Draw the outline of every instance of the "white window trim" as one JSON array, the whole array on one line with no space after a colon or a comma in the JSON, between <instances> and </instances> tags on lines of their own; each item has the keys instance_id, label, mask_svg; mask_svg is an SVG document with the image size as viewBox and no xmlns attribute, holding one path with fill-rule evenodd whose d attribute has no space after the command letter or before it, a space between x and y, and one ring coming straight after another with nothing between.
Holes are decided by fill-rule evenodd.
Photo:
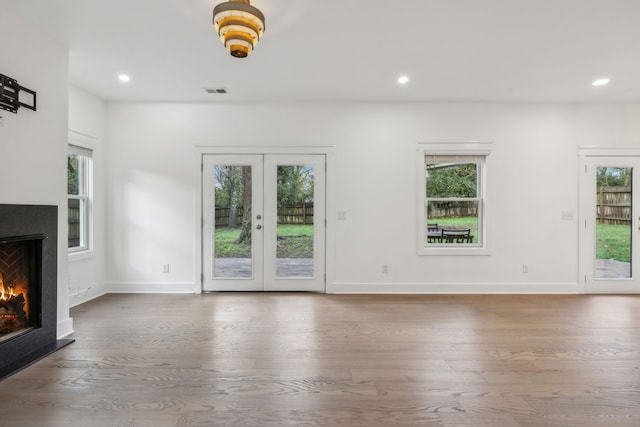
<instances>
[{"instance_id":1,"label":"white window trim","mask_svg":"<svg viewBox=\"0 0 640 427\"><path fill-rule=\"evenodd\" d=\"M419 143L417 149L417 232L416 236L417 242L417 253L421 256L485 256L490 255L487 235L487 218L488 214L486 177L488 160L491 152L491 142L457 142L439 143ZM479 186L483 196L479 198L481 215L479 219L482 223L480 228L481 236L481 245L470 246L466 245L436 246L426 246L424 237L427 233L425 221L425 197L426 179L424 171L424 158L429 155L437 155L484 156L484 161L482 167ZM466 198L461 200L467 201L471 199Z\"/></svg>"},{"instance_id":2,"label":"white window trim","mask_svg":"<svg viewBox=\"0 0 640 427\"><path fill-rule=\"evenodd\" d=\"M70 198L86 199L87 244L86 247L68 248L68 257L69 261L77 261L94 257L94 231L93 233L94 223L93 198L94 176L93 165L96 153L96 142L95 138L89 136L81 133L69 130L68 135L68 146L72 145L92 151L91 159L88 163L86 172L89 178L87 192L86 196L72 196ZM67 153L72 151L68 148ZM68 240L68 230L66 237ZM68 194L67 201L70 196Z\"/></svg>"}]
</instances>

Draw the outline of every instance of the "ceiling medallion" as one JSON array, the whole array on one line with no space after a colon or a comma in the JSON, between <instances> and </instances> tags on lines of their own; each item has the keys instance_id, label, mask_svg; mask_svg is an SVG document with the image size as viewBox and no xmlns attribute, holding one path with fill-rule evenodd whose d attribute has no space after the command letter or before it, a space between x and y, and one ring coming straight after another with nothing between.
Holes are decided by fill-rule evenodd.
<instances>
[{"instance_id":1,"label":"ceiling medallion","mask_svg":"<svg viewBox=\"0 0 640 427\"><path fill-rule=\"evenodd\" d=\"M217 5L213 10L213 24L228 52L233 56L239 58L244 58L250 55L262 36L265 29L265 19L263 14L256 8L250 5L250 0L231 0Z\"/></svg>"}]
</instances>

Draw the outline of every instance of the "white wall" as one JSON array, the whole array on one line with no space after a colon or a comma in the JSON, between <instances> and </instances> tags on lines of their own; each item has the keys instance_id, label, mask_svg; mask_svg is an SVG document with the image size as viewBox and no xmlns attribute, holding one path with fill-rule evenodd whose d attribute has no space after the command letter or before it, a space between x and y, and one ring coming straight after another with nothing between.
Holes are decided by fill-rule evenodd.
<instances>
[{"instance_id":1,"label":"white wall","mask_svg":"<svg viewBox=\"0 0 640 427\"><path fill-rule=\"evenodd\" d=\"M68 71L68 54L66 50L4 9L0 6L0 40L4 41L0 50L0 72L15 79L22 85L37 92L37 112L22 108L15 114L0 110L0 114L4 119L4 126L0 128L0 203L17 204L45 204L58 206L59 235L58 246L58 336L64 336L73 331L72 320L69 316L69 310L67 286L67 243L65 237L67 233L66 190L66 143L68 119L68 97L67 93Z\"/></svg>"},{"instance_id":2,"label":"white wall","mask_svg":"<svg viewBox=\"0 0 640 427\"><path fill-rule=\"evenodd\" d=\"M196 179L200 172L194 168L194 146L334 146L333 182L335 191L327 196L334 209L347 211L347 221L335 221L336 212L328 212L332 239L328 240L329 292L577 292L578 256L578 147L582 145L617 146L638 144L640 106L525 105L350 103L177 104L173 103L109 103L107 107L109 175L107 221L111 230L108 236L108 290L164 290L187 291L194 288L193 260L196 238L194 230ZM446 142L471 140L490 141L493 149L488 161L488 240L492 255L460 257L418 256L416 252L416 148L418 142ZM576 213L574 221L561 221L562 210ZM164 263L171 264L171 273L162 274ZM522 263L528 263L530 274L522 274ZM382 274L381 264L389 265L389 274Z\"/></svg>"},{"instance_id":3,"label":"white wall","mask_svg":"<svg viewBox=\"0 0 640 427\"><path fill-rule=\"evenodd\" d=\"M105 101L75 86L69 86L69 126L71 142L77 144L81 144L93 149L93 189L91 251L73 254L69 255L69 274L68 289L70 306L74 306L105 293L106 263L106 169L105 130L104 126L105 116Z\"/></svg>"}]
</instances>

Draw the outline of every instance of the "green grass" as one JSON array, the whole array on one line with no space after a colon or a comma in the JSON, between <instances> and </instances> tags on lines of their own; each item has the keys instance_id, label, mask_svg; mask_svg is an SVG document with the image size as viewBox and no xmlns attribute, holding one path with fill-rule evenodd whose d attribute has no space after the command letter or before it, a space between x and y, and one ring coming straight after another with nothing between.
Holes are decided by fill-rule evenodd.
<instances>
[{"instance_id":1,"label":"green grass","mask_svg":"<svg viewBox=\"0 0 640 427\"><path fill-rule=\"evenodd\" d=\"M631 242L630 243L631 233L631 227L624 225L596 224L596 259L611 259L623 262L630 262Z\"/></svg>"},{"instance_id":2,"label":"green grass","mask_svg":"<svg viewBox=\"0 0 640 427\"><path fill-rule=\"evenodd\" d=\"M249 244L239 244L234 242L239 238L240 228L228 228L218 227L215 231L215 252L217 258L251 258L251 248Z\"/></svg>"},{"instance_id":3,"label":"green grass","mask_svg":"<svg viewBox=\"0 0 640 427\"><path fill-rule=\"evenodd\" d=\"M596 259L611 259L623 262L630 262L631 242L630 244L631 231L629 226L621 225L597 224L596 229ZM455 218L435 218L429 219L428 223L436 223L441 227L470 228L474 243L478 243L477 232L477 218L473 217L459 217Z\"/></svg>"},{"instance_id":4,"label":"green grass","mask_svg":"<svg viewBox=\"0 0 640 427\"><path fill-rule=\"evenodd\" d=\"M313 258L313 225L278 225L277 230L277 258Z\"/></svg>"},{"instance_id":5,"label":"green grass","mask_svg":"<svg viewBox=\"0 0 640 427\"><path fill-rule=\"evenodd\" d=\"M278 225L277 230L277 254L278 258L303 258L312 257L313 253L313 225ZM251 248L249 244L241 244L235 243L240 233L240 228L235 228L218 227L215 232L215 250L217 258L247 258L251 257Z\"/></svg>"},{"instance_id":6,"label":"green grass","mask_svg":"<svg viewBox=\"0 0 640 427\"><path fill-rule=\"evenodd\" d=\"M439 227L464 228L471 228L471 234L473 237L473 243L478 243L478 222L477 217L453 217L449 218L433 218L429 219L428 224L438 224Z\"/></svg>"},{"instance_id":7,"label":"green grass","mask_svg":"<svg viewBox=\"0 0 640 427\"><path fill-rule=\"evenodd\" d=\"M313 236L313 225L277 225L277 236Z\"/></svg>"}]
</instances>

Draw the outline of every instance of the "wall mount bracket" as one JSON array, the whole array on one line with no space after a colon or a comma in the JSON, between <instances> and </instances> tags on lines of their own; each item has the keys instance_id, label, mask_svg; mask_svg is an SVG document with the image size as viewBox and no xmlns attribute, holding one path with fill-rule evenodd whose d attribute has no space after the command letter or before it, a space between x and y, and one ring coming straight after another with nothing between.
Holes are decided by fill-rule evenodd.
<instances>
[{"instance_id":1,"label":"wall mount bracket","mask_svg":"<svg viewBox=\"0 0 640 427\"><path fill-rule=\"evenodd\" d=\"M18 109L22 107L36 111L36 92L20 85L16 80L1 74L0 75L0 109L8 111L13 113L17 113ZM29 98L30 103L22 102L20 94L22 92L26 93L26 98Z\"/></svg>"}]
</instances>

